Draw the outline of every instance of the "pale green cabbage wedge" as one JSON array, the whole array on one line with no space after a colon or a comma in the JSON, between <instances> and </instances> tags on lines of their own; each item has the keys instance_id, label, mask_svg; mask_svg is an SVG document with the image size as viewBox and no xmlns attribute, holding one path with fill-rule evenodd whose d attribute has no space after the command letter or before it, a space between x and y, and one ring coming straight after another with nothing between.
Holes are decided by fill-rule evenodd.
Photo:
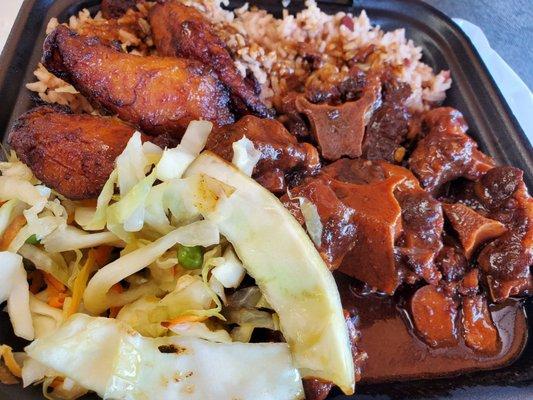
<instances>
[{"instance_id":1,"label":"pale green cabbage wedge","mask_svg":"<svg viewBox=\"0 0 533 400\"><path fill-rule=\"evenodd\" d=\"M193 337L172 336L154 339L143 337L119 321L108 318L96 318L81 314L75 314L53 334L36 340L25 348L30 360L35 360L45 367L73 380L85 388L94 391L105 399L138 400L271 400L300 400L304 397L300 374L293 365L287 345L283 343L216 343Z\"/></svg>"},{"instance_id":2,"label":"pale green cabbage wedge","mask_svg":"<svg viewBox=\"0 0 533 400\"><path fill-rule=\"evenodd\" d=\"M222 186L215 197L217 201L213 202L213 190L198 191L198 207L206 219L215 223L221 232L231 243L246 269L248 274L253 277L269 303L279 316L281 329L288 343L296 365L303 377L314 377L333 382L347 394L353 393L355 384L353 363L349 338L337 287L333 277L304 230L275 196L233 166L212 153L204 152L191 164L184 176L202 175L213 178L234 189L233 194Z\"/></svg>"}]
</instances>

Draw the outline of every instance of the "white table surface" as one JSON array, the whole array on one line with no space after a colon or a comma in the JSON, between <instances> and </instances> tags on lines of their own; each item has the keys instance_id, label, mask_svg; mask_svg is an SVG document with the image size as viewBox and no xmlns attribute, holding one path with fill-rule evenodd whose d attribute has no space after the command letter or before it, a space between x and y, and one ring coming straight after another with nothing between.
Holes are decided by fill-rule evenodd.
<instances>
[{"instance_id":1,"label":"white table surface","mask_svg":"<svg viewBox=\"0 0 533 400\"><path fill-rule=\"evenodd\" d=\"M19 9L23 2L23 0L0 0L0 52L4 46Z\"/></svg>"},{"instance_id":2,"label":"white table surface","mask_svg":"<svg viewBox=\"0 0 533 400\"><path fill-rule=\"evenodd\" d=\"M533 95L526 85L501 57L492 49L486 37L480 28L470 22L460 19L454 19L470 38L477 49L492 75L514 114L525 132L531 143L533 143ZM2 50L23 0L0 0L0 51Z\"/></svg>"}]
</instances>

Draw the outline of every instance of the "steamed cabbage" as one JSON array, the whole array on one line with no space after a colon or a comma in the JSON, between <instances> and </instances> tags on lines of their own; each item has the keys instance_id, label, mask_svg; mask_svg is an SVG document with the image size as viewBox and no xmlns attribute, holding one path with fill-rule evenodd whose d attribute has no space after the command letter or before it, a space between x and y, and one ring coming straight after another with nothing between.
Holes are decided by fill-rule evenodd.
<instances>
[{"instance_id":1,"label":"steamed cabbage","mask_svg":"<svg viewBox=\"0 0 533 400\"><path fill-rule=\"evenodd\" d=\"M59 281L68 287L69 275L70 273L66 264L60 255L56 255L55 260L53 257L53 253L49 253L34 245L28 244L24 244L19 250L19 254L34 264L36 268L50 274ZM58 262L60 260L63 262Z\"/></svg>"},{"instance_id":2,"label":"steamed cabbage","mask_svg":"<svg viewBox=\"0 0 533 400\"><path fill-rule=\"evenodd\" d=\"M156 337L164 334L167 330L160 324L164 321L170 320L186 312L196 310L208 310L211 306L213 299L211 294L207 289L202 280L199 276L184 275L178 281L174 290L166 295L161 299L151 296L146 296L134 302L123 307L117 316L117 319L126 323L131 327L144 336Z\"/></svg>"},{"instance_id":3,"label":"steamed cabbage","mask_svg":"<svg viewBox=\"0 0 533 400\"><path fill-rule=\"evenodd\" d=\"M65 225L60 227L45 237L42 242L47 252L54 253L69 251L78 249L82 249L94 247L105 244L114 245L120 245L121 243L120 239L113 233L108 231L93 233L88 233L82 230L69 225Z\"/></svg>"},{"instance_id":4,"label":"steamed cabbage","mask_svg":"<svg viewBox=\"0 0 533 400\"><path fill-rule=\"evenodd\" d=\"M93 276L89 282L84 295L84 303L86 308L92 313L99 314L106 310L110 306L107 292L111 289L111 287L125 278L141 270L156 260L169 249L179 243L188 246L208 246L219 243L219 232L215 225L207 221L200 221L178 228L157 240L145 246L131 252L123 256L101 269Z\"/></svg>"},{"instance_id":5,"label":"steamed cabbage","mask_svg":"<svg viewBox=\"0 0 533 400\"><path fill-rule=\"evenodd\" d=\"M162 181L167 181L172 179L181 178L184 172L187 168L200 153L203 149L206 143L213 125L210 121L192 121L187 128L180 143L177 147L170 149L165 149L160 160L155 169L157 178Z\"/></svg>"},{"instance_id":6,"label":"steamed cabbage","mask_svg":"<svg viewBox=\"0 0 533 400\"><path fill-rule=\"evenodd\" d=\"M36 338L38 338L51 334L60 326L64 319L62 310L52 307L45 302L38 299L34 296L30 294L29 303Z\"/></svg>"},{"instance_id":7,"label":"steamed cabbage","mask_svg":"<svg viewBox=\"0 0 533 400\"><path fill-rule=\"evenodd\" d=\"M7 201L0 208L0 234L5 231L14 217L23 214L27 222L22 227L13 225L8 251L0 253L0 263L5 270L0 285L0 301L5 301L16 335L35 341L27 347L22 375L25 385L42 380L44 390L52 385L56 394L74 399L89 389L108 399L303 399L301 375L331 381L348 393L352 392L354 375L349 342L338 294L333 278L302 228L274 196L249 178L262 155L246 137L234 143L233 166L207 152L200 155L213 124L200 120L190 124L178 148L164 150L149 142L142 142L140 132L134 133L119 158L95 205L89 202L66 200L37 181L29 169L17 160L0 164L0 201ZM178 246L200 246L203 256L201 268L190 270L181 265L177 253ZM248 343L256 327L282 332L288 343ZM313 240L319 240L322 228L315 209L302 204L305 221ZM22 256L33 264L31 294ZM258 286L242 287L247 272Z\"/></svg>"},{"instance_id":8,"label":"steamed cabbage","mask_svg":"<svg viewBox=\"0 0 533 400\"><path fill-rule=\"evenodd\" d=\"M355 382L351 349L338 290L332 275L304 230L275 196L257 183L217 156L209 152L203 152L186 171L185 176L206 175L234 188L234 192L226 196L219 190L218 201L214 202L211 195L199 199L201 212L207 220L212 221L231 244L245 267L249 275L253 277L269 303L279 316L281 330L291 350L295 363L303 377L314 377L335 383L347 394L353 393Z\"/></svg>"},{"instance_id":9,"label":"steamed cabbage","mask_svg":"<svg viewBox=\"0 0 533 400\"><path fill-rule=\"evenodd\" d=\"M51 336L36 340L25 349L29 357L67 377L105 398L139 400L149 399L170 400L182 399L217 400L248 399L261 400L274 399L287 400L304 398L300 375L293 365L287 345L283 343L262 343L254 344L232 343L216 343L197 338L176 336L153 339L144 338L116 320L91 317L81 314L76 314Z\"/></svg>"},{"instance_id":10,"label":"steamed cabbage","mask_svg":"<svg viewBox=\"0 0 533 400\"><path fill-rule=\"evenodd\" d=\"M30 311L29 288L26 272L23 266L22 259L20 255L3 250L0 254L0 264L2 268L2 279L0 279L0 302L7 301L7 309L13 328L15 334L27 340L33 340L34 336L34 329Z\"/></svg>"},{"instance_id":11,"label":"steamed cabbage","mask_svg":"<svg viewBox=\"0 0 533 400\"><path fill-rule=\"evenodd\" d=\"M246 271L242 264L231 247L230 245L225 251L223 255L223 261L212 269L211 273L224 288L237 288L241 283L244 278Z\"/></svg>"},{"instance_id":12,"label":"steamed cabbage","mask_svg":"<svg viewBox=\"0 0 533 400\"><path fill-rule=\"evenodd\" d=\"M21 207L23 203L17 199L11 199L6 202L0 206L0 237L2 236L5 230L8 226L15 216L19 215L22 211Z\"/></svg>"}]
</instances>

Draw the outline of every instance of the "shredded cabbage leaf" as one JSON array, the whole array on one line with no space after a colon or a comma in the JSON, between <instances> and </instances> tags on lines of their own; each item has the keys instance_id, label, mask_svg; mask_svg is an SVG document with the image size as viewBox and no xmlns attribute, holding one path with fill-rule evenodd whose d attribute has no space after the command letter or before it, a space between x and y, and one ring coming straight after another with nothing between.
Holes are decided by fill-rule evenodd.
<instances>
[{"instance_id":1,"label":"shredded cabbage leaf","mask_svg":"<svg viewBox=\"0 0 533 400\"><path fill-rule=\"evenodd\" d=\"M271 306L266 301L260 290L257 286L250 286L238 290L229 296L224 313L228 323L239 325L232 329L231 336L233 340L243 342L249 342L255 328L265 328L273 330L279 330L279 320L276 314L264 310L271 310Z\"/></svg>"},{"instance_id":2,"label":"shredded cabbage leaf","mask_svg":"<svg viewBox=\"0 0 533 400\"><path fill-rule=\"evenodd\" d=\"M52 253L56 253L76 250L94 247L105 244L114 245L121 247L123 246L122 241L112 232L106 231L95 233L88 233L82 230L69 225L63 225L50 234L46 236L42 242L46 251Z\"/></svg>"},{"instance_id":3,"label":"shredded cabbage leaf","mask_svg":"<svg viewBox=\"0 0 533 400\"><path fill-rule=\"evenodd\" d=\"M211 131L213 124L208 121L192 121L189 125L179 145L172 149L165 149L161 158L155 169L157 178L163 182L173 179L180 178L192 161L198 156L205 146L208 137Z\"/></svg>"},{"instance_id":4,"label":"shredded cabbage leaf","mask_svg":"<svg viewBox=\"0 0 533 400\"><path fill-rule=\"evenodd\" d=\"M0 201L6 201L14 199L17 199L33 207L35 212L37 213L43 210L47 202L51 191L43 186L35 186L27 180L14 176L4 176L0 176Z\"/></svg>"},{"instance_id":5,"label":"shredded cabbage leaf","mask_svg":"<svg viewBox=\"0 0 533 400\"><path fill-rule=\"evenodd\" d=\"M199 200L199 207L204 217L216 224L222 234L232 245L249 274L253 278L279 317L281 330L290 347L296 364L304 377L320 378L338 385L347 394L354 393L355 379L351 348L338 289L333 277L307 234L289 212L274 195L230 164L212 153L204 151L186 171L186 176L200 175L233 187L234 191L228 195L224 195L224 185L218 189L219 194L214 200L211 195L215 189Z\"/></svg>"},{"instance_id":6,"label":"shredded cabbage leaf","mask_svg":"<svg viewBox=\"0 0 533 400\"><path fill-rule=\"evenodd\" d=\"M11 199L4 203L0 208L0 238L4 233L4 232L15 216L22 214L24 207L24 203L16 199Z\"/></svg>"},{"instance_id":7,"label":"shredded cabbage leaf","mask_svg":"<svg viewBox=\"0 0 533 400\"><path fill-rule=\"evenodd\" d=\"M127 193L139 182L145 178L146 168L150 165L149 160L144 151L141 139L141 133L137 131L131 137L122 153L117 157L116 162L118 185L121 196L123 196Z\"/></svg>"},{"instance_id":8,"label":"shredded cabbage leaf","mask_svg":"<svg viewBox=\"0 0 533 400\"><path fill-rule=\"evenodd\" d=\"M35 335L30 311L29 288L26 271L23 266L22 259L20 255L3 250L0 254L0 265L2 265L2 278L0 281L0 302L7 301L7 309L13 328L15 334L27 340L33 340Z\"/></svg>"},{"instance_id":9,"label":"shredded cabbage leaf","mask_svg":"<svg viewBox=\"0 0 533 400\"><path fill-rule=\"evenodd\" d=\"M83 314L76 314L52 335L35 341L25 349L31 358L69 378L104 398L177 400L182 399L274 399L304 399L304 394L300 376L292 361L287 345L283 343L216 343L193 337L175 336L152 339L144 338L117 320L91 317Z\"/></svg>"},{"instance_id":10,"label":"shredded cabbage leaf","mask_svg":"<svg viewBox=\"0 0 533 400\"><path fill-rule=\"evenodd\" d=\"M22 371L23 387L26 387L36 382L43 380L49 371L49 368L39 362L35 360L30 357L26 357L23 362Z\"/></svg>"},{"instance_id":11,"label":"shredded cabbage leaf","mask_svg":"<svg viewBox=\"0 0 533 400\"><path fill-rule=\"evenodd\" d=\"M131 327L144 336L153 337L161 336L167 332L167 328L162 325L162 322L171 320L191 310L208 310L211 306L213 300L211 294L206 288L202 280L199 276L184 275L177 282L175 289L160 299L153 296L146 296L134 302L123 307L117 316L117 319L126 323Z\"/></svg>"},{"instance_id":12,"label":"shredded cabbage leaf","mask_svg":"<svg viewBox=\"0 0 533 400\"><path fill-rule=\"evenodd\" d=\"M61 255L59 254L54 255L41 249L42 248L29 244L24 244L19 250L19 254L34 264L36 268L46 272L50 274L59 281L65 285L68 286L70 272ZM60 260L63 262L58 262Z\"/></svg>"},{"instance_id":13,"label":"shredded cabbage leaf","mask_svg":"<svg viewBox=\"0 0 533 400\"><path fill-rule=\"evenodd\" d=\"M97 208L93 207L80 206L75 208L74 213L74 220L78 225L83 227L86 226L91 223L91 222L94 218L96 214L96 209Z\"/></svg>"},{"instance_id":14,"label":"shredded cabbage leaf","mask_svg":"<svg viewBox=\"0 0 533 400\"><path fill-rule=\"evenodd\" d=\"M2 176L9 177L13 177L18 178L22 180L28 181L33 184L36 183L36 179L34 178L33 174L28 166L18 160L14 151L11 151L8 162L0 162L0 171Z\"/></svg>"},{"instance_id":15,"label":"shredded cabbage leaf","mask_svg":"<svg viewBox=\"0 0 533 400\"><path fill-rule=\"evenodd\" d=\"M198 245L206 247L219 243L219 232L215 225L207 221L199 221L194 223L178 228L164 236L149 244L125 255L101 269L91 278L84 295L84 305L91 312L95 314L99 314L106 310L110 305L107 293L111 287L125 278L139 271L156 260L169 249L179 243L186 246L194 246Z\"/></svg>"},{"instance_id":16,"label":"shredded cabbage leaf","mask_svg":"<svg viewBox=\"0 0 533 400\"><path fill-rule=\"evenodd\" d=\"M223 261L218 265L213 268L211 272L214 277L221 283L224 288L237 288L241 283L245 276L246 272L242 264L236 255L232 247L228 246L223 255Z\"/></svg>"},{"instance_id":17,"label":"shredded cabbage leaf","mask_svg":"<svg viewBox=\"0 0 533 400\"><path fill-rule=\"evenodd\" d=\"M322 240L323 225L319 216L316 205L304 197L299 197L300 206L300 210L305 221L306 229L310 237L318 248L321 246Z\"/></svg>"},{"instance_id":18,"label":"shredded cabbage leaf","mask_svg":"<svg viewBox=\"0 0 533 400\"><path fill-rule=\"evenodd\" d=\"M107 226L109 230L126 242L130 242L133 238L130 232L137 232L141 230L144 224L144 216L145 204L153 184L156 178L155 171L150 174L137 183L117 202L109 206L107 210Z\"/></svg>"},{"instance_id":19,"label":"shredded cabbage leaf","mask_svg":"<svg viewBox=\"0 0 533 400\"><path fill-rule=\"evenodd\" d=\"M30 236L34 235L39 241L53 232L59 227L64 225L64 219L49 215L38 218L26 211L24 213L28 222L24 227L23 226L9 245L8 250L14 253L18 252L19 250Z\"/></svg>"},{"instance_id":20,"label":"shredded cabbage leaf","mask_svg":"<svg viewBox=\"0 0 533 400\"><path fill-rule=\"evenodd\" d=\"M52 307L45 302L40 300L34 296L30 294L29 303L36 338L40 338L53 333L60 326L64 319L62 310Z\"/></svg>"},{"instance_id":21,"label":"shredded cabbage leaf","mask_svg":"<svg viewBox=\"0 0 533 400\"><path fill-rule=\"evenodd\" d=\"M231 337L226 330L222 329L218 329L212 330L207 327L205 323L197 322L184 322L179 324L175 324L169 327L172 332L179 336L186 337L193 337L207 340L213 342L224 343L228 343L232 341Z\"/></svg>"},{"instance_id":22,"label":"shredded cabbage leaf","mask_svg":"<svg viewBox=\"0 0 533 400\"><path fill-rule=\"evenodd\" d=\"M259 150L255 149L253 142L249 140L245 135L239 140L232 144L233 154L232 164L236 166L242 172L248 176L251 176L256 165L259 161L262 154Z\"/></svg>"},{"instance_id":23,"label":"shredded cabbage leaf","mask_svg":"<svg viewBox=\"0 0 533 400\"><path fill-rule=\"evenodd\" d=\"M92 218L86 225L82 225L83 229L89 231L96 230L100 230L104 229L106 225L106 221L107 211L109 204L112 199L116 182L117 182L118 174L116 168L110 175L103 188L97 200L97 205L94 216Z\"/></svg>"}]
</instances>

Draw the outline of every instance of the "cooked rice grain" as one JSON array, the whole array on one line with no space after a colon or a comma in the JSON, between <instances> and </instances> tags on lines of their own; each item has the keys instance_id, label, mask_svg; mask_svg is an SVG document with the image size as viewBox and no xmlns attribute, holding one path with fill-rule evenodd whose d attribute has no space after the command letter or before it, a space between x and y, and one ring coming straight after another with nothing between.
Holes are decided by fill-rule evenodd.
<instances>
[{"instance_id":1,"label":"cooked rice grain","mask_svg":"<svg viewBox=\"0 0 533 400\"><path fill-rule=\"evenodd\" d=\"M291 15L285 9L280 20L265 11L246 5L233 11L224 9L228 4L227 0L205 0L189 1L185 0L185 4L197 7L215 26L217 31L235 55L235 64L242 76L251 71L262 88L261 98L270 105L280 99L290 88L288 81L296 79L303 83L311 73L301 49L303 42L307 51L313 51L322 55L322 64L326 67L333 66L342 71L346 71L348 61L354 58L360 50L373 46L376 50L358 67L365 69L390 64L398 79L409 84L413 91L408 103L412 111L420 111L441 103L445 97L445 92L451 85L450 71L442 71L435 75L431 67L421 62L422 49L406 38L404 28L387 33L372 24L364 11L358 16L342 12L330 16L321 11L314 0L307 0L305 9L295 15ZM94 112L87 100L66 83L55 77L40 65L35 72L38 81L27 85L28 89L37 92L44 101L69 105L75 111ZM147 35L141 39L128 31L120 30L120 38L124 49L138 55L156 54L149 32L150 28L146 18L153 3L147 2L137 6L142 17L139 21L140 29ZM85 24L104 20L99 12L93 19L87 9L82 11L70 18L68 24L71 29L80 30ZM47 26L48 33L59 24L54 17ZM143 48L129 48L142 42Z\"/></svg>"},{"instance_id":2,"label":"cooked rice grain","mask_svg":"<svg viewBox=\"0 0 533 400\"><path fill-rule=\"evenodd\" d=\"M303 83L310 72L299 49L301 43L305 43L306 47L322 55L324 64L332 64L342 69L348 60L352 59L360 49L373 45L376 49L369 63L360 65L363 69L390 64L400 80L410 84L413 93L408 102L411 109L419 111L440 103L445 99L445 92L451 84L449 71L441 71L437 76L429 66L421 62L422 49L406 38L404 29L387 32L382 31L379 26L373 26L364 11L358 16L341 12L333 15L329 15L321 11L314 0L307 0L305 9L295 15L291 15L285 9L280 20L265 11L245 5L233 12L225 10L221 7L228 4L223 0L184 1L199 9L217 26L219 33L226 41L236 55L236 64L243 76L249 68L263 87L263 98L270 103L284 94L287 89L287 77L297 78Z\"/></svg>"}]
</instances>

